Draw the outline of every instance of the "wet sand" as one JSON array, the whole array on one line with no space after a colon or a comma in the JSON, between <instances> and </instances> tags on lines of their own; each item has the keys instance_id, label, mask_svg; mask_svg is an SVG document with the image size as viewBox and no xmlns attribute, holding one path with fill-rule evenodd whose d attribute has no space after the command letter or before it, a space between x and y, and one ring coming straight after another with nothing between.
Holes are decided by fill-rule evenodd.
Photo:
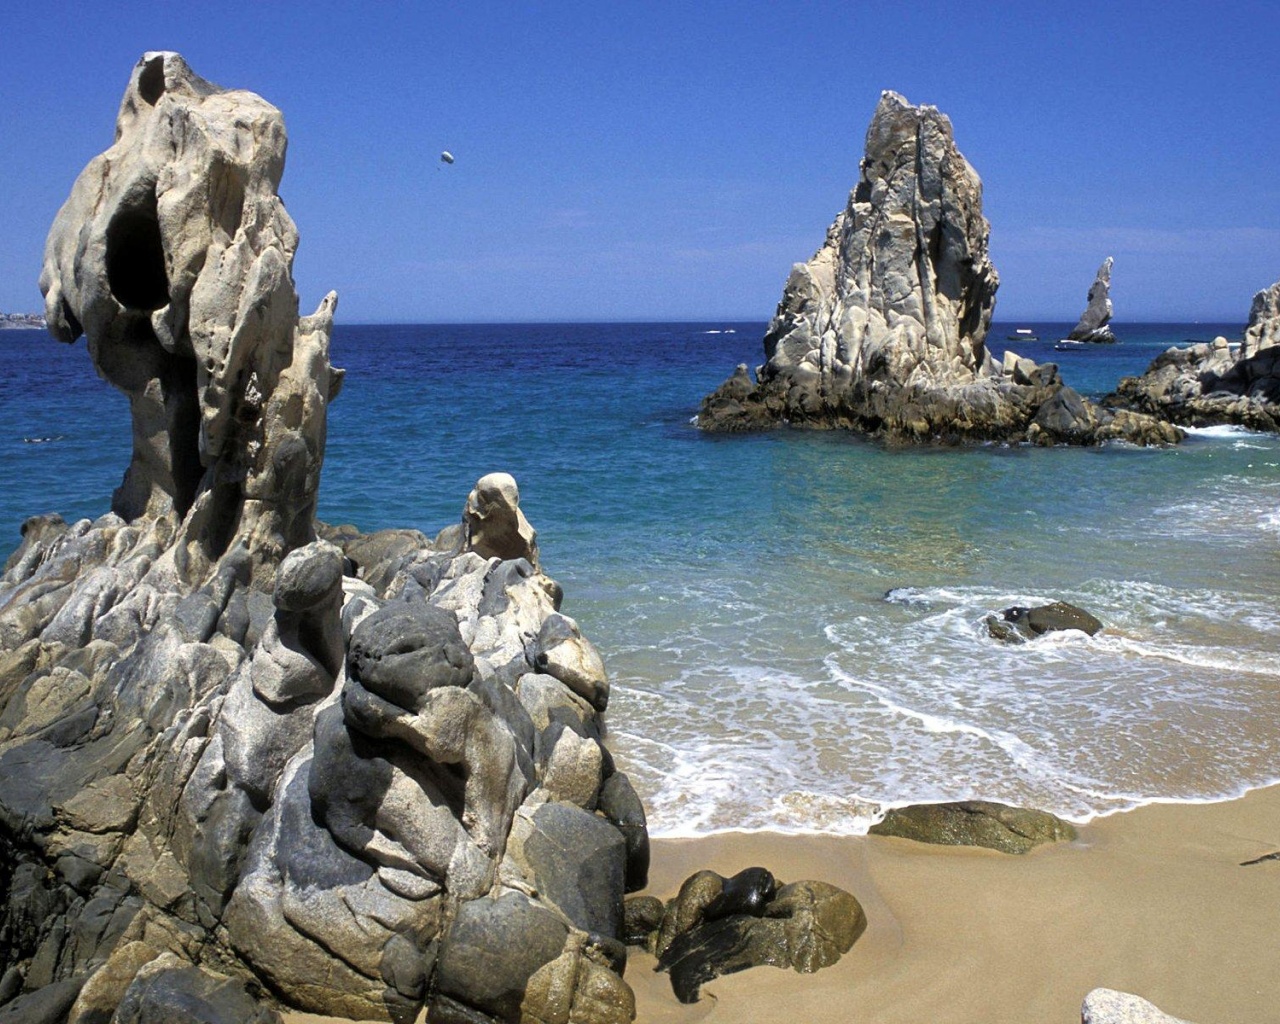
<instances>
[{"instance_id":1,"label":"wet sand","mask_svg":"<svg viewBox=\"0 0 1280 1024\"><path fill-rule=\"evenodd\" d=\"M785 881L814 877L840 885L857 895L868 915L868 929L841 962L812 976L763 967L711 981L697 1005L678 1004L664 975L653 973L653 957L633 951L626 977L636 993L638 1024L850 1024L1078 1024L1080 1003L1098 985L1135 992L1170 1014L1201 1024L1255 1024L1280 1018L1280 948L1276 936L1280 897L1280 858L1242 867L1240 863L1280 850L1280 787L1272 787L1231 802L1207 805L1158 805L1104 818L1080 830L1080 840L1013 857L984 850L936 847L893 838L726 834L693 840L655 840L649 893L669 897L694 870L710 867L726 875L759 863ZM291 1024L324 1020L292 1013Z\"/></svg>"}]
</instances>

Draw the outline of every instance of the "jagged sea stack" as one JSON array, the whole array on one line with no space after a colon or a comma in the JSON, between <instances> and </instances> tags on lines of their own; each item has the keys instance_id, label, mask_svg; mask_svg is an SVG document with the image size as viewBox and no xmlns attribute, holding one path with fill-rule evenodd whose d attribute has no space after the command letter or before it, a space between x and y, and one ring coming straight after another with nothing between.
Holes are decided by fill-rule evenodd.
<instances>
[{"instance_id":1,"label":"jagged sea stack","mask_svg":"<svg viewBox=\"0 0 1280 1024\"><path fill-rule=\"evenodd\" d=\"M1156 358L1142 376L1122 378L1115 393L1105 400L1110 405L1135 409L1176 423L1192 426L1232 424L1263 431L1280 432L1280 281L1255 294L1240 348L1234 351L1225 338L1181 348L1170 348Z\"/></svg>"},{"instance_id":2,"label":"jagged sea stack","mask_svg":"<svg viewBox=\"0 0 1280 1024\"><path fill-rule=\"evenodd\" d=\"M1115 436L1143 443L1176 441L1179 433L1142 417L1102 411L1063 385L1055 367L1012 356L996 365L984 345L999 279L988 255L989 226L982 214L980 178L955 146L950 119L931 106L913 106L895 92L883 93L868 130L860 180L811 261L794 267L764 341L766 361L753 381L744 366L703 402L697 422L702 429L717 431L765 429L783 424L815 428L844 428L901 441L1034 440L1040 443L1095 443Z\"/></svg>"},{"instance_id":3,"label":"jagged sea stack","mask_svg":"<svg viewBox=\"0 0 1280 1024\"><path fill-rule=\"evenodd\" d=\"M1109 325L1113 313L1112 304L1109 294L1113 257L1107 257L1099 268L1094 281L1089 290L1087 298L1087 306L1076 326L1069 333L1067 340L1106 344L1115 343L1117 340Z\"/></svg>"},{"instance_id":4,"label":"jagged sea stack","mask_svg":"<svg viewBox=\"0 0 1280 1024\"><path fill-rule=\"evenodd\" d=\"M514 479L486 475L434 543L413 529L367 534L315 522L328 405L342 379L327 357L335 297L301 319L290 271L298 234L277 195L287 141L280 112L253 94L223 90L196 76L176 53L147 53L135 68L120 109L115 144L85 168L50 232L42 278L51 333L67 343L84 334L97 371L130 396L134 454L109 514L69 525L53 514L30 519L0 581L0 1018L22 1022L275 1021L278 1006L362 1019L487 1023L623 1024L635 1015L632 993L621 977L623 893L644 885L649 853L643 808L600 740L610 687L598 652L559 610L560 588L543 573Z\"/></svg>"}]
</instances>

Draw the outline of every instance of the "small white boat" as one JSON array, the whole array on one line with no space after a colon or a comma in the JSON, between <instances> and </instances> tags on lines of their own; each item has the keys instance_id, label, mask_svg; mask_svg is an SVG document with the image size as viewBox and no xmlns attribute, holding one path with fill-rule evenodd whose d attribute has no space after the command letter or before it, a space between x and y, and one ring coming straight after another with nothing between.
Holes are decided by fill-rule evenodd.
<instances>
[{"instance_id":1,"label":"small white boat","mask_svg":"<svg viewBox=\"0 0 1280 1024\"><path fill-rule=\"evenodd\" d=\"M1014 333L1007 335L1005 340L1016 341L1039 341L1038 337L1032 329L1020 329L1015 329Z\"/></svg>"},{"instance_id":2,"label":"small white boat","mask_svg":"<svg viewBox=\"0 0 1280 1024\"><path fill-rule=\"evenodd\" d=\"M1089 343L1075 340L1063 339L1054 345L1054 351L1072 351L1083 350L1089 347Z\"/></svg>"}]
</instances>

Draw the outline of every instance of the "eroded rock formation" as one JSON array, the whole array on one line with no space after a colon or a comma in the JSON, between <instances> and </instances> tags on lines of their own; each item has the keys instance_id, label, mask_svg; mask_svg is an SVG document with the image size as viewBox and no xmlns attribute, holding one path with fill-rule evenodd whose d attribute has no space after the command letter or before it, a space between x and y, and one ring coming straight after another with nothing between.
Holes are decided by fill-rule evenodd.
<instances>
[{"instance_id":1,"label":"eroded rock formation","mask_svg":"<svg viewBox=\"0 0 1280 1024\"><path fill-rule=\"evenodd\" d=\"M1113 313L1112 304L1109 294L1113 257L1107 257L1100 267L1088 293L1086 308L1077 324L1068 335L1068 340L1096 343L1115 343L1117 340L1109 325Z\"/></svg>"},{"instance_id":2,"label":"eroded rock formation","mask_svg":"<svg viewBox=\"0 0 1280 1024\"><path fill-rule=\"evenodd\" d=\"M780 425L849 429L904 441L1033 440L1042 443L1090 444L1117 437L1142 443L1177 441L1179 433L1142 416L1118 416L1089 403L1063 384L1055 366L1012 357L997 365L984 345L999 279L988 255L989 226L982 214L980 178L955 146L950 120L933 107L914 107L898 94L886 91L879 102L867 134L860 179L812 260L794 267L764 341L765 361L753 380L744 365L701 404L698 426L711 431L762 430Z\"/></svg>"},{"instance_id":3,"label":"eroded rock formation","mask_svg":"<svg viewBox=\"0 0 1280 1024\"><path fill-rule=\"evenodd\" d=\"M1280 431L1280 282L1255 294L1243 340L1235 351L1225 338L1181 348L1170 348L1155 359L1141 377L1123 377L1115 393L1106 399L1107 405L1149 413L1177 424L1192 426L1233 424L1264 431Z\"/></svg>"},{"instance_id":4,"label":"eroded rock formation","mask_svg":"<svg viewBox=\"0 0 1280 1024\"><path fill-rule=\"evenodd\" d=\"M280 113L252 93L224 91L195 76L176 53L147 53L135 69L120 110L115 144L86 167L51 229L42 279L53 334L67 343L84 333L97 370L131 398L134 454L109 514L68 525L54 515L30 519L0 581L0 1004L0 1014L22 1021L276 1020L275 1004L354 1018L413 1020L425 1005L432 1022L530 1021L587 1024L630 1021L634 998L621 976L623 894L644 885L649 852L642 804L600 740L610 687L598 652L559 608L560 588L542 572L513 479L495 474L478 482L457 525L432 542L412 529L369 534L315 523L327 409L342 377L327 359L335 297L300 319L290 269L298 235L277 196L286 140Z\"/></svg>"},{"instance_id":5,"label":"eroded rock formation","mask_svg":"<svg viewBox=\"0 0 1280 1024\"><path fill-rule=\"evenodd\" d=\"M808 881L780 884L766 868L752 866L727 879L712 870L699 871L685 880L676 896L664 903L653 897L635 897L627 902L627 941L644 946L657 957L657 969L669 973L675 995L683 1003L697 1002L703 984L717 977L759 966L772 966L810 974L841 959L867 927L866 915L856 898L844 890L824 882Z\"/></svg>"}]
</instances>

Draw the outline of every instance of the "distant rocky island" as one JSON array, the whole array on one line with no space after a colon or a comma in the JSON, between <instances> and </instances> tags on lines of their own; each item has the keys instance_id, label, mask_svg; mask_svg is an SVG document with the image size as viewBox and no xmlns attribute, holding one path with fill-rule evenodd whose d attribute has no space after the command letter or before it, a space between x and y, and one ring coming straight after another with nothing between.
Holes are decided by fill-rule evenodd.
<instances>
[{"instance_id":1,"label":"distant rocky island","mask_svg":"<svg viewBox=\"0 0 1280 1024\"><path fill-rule=\"evenodd\" d=\"M999 280L988 253L989 225L982 213L982 181L955 146L951 121L932 106L913 106L895 92L883 93L868 129L860 179L810 262L794 266L764 340L765 361L753 379L745 364L702 402L696 422L702 430L724 432L792 427L851 430L899 442L1027 441L1042 444L1095 444L1115 438L1139 444L1176 444L1182 431L1153 416L1129 409L1099 407L1064 384L1054 363L1041 365L1010 352L996 364L985 345Z\"/></svg>"},{"instance_id":2,"label":"distant rocky island","mask_svg":"<svg viewBox=\"0 0 1280 1024\"><path fill-rule=\"evenodd\" d=\"M36 329L43 330L46 325L44 315L32 313L0 313L0 330L13 329Z\"/></svg>"},{"instance_id":3,"label":"distant rocky island","mask_svg":"<svg viewBox=\"0 0 1280 1024\"><path fill-rule=\"evenodd\" d=\"M1066 340L1090 343L1112 344L1118 341L1109 325L1113 312L1110 291L1111 270L1114 262L1112 257L1107 257L1098 270L1094 281L1088 292L1087 305L1078 322L1068 335Z\"/></svg>"}]
</instances>

